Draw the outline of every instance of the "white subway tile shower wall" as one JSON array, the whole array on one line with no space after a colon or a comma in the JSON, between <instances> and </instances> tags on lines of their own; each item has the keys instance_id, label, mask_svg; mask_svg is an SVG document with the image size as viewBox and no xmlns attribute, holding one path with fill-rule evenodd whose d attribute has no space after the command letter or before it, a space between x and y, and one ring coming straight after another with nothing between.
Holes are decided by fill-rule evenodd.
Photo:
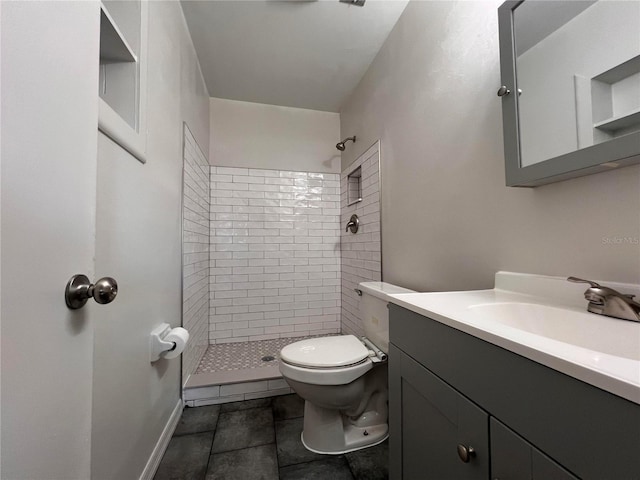
<instances>
[{"instance_id":1,"label":"white subway tile shower wall","mask_svg":"<svg viewBox=\"0 0 640 480\"><path fill-rule=\"evenodd\" d=\"M379 178L379 144L377 143L341 173L341 227L342 254L341 258L342 280L342 333L360 336L364 335L363 324L360 317L359 298L355 290L361 281L381 281L380 191ZM362 201L347 207L348 175L361 165L361 179ZM344 228L354 212L359 217L360 223L358 233L345 232Z\"/></svg>"},{"instance_id":2,"label":"white subway tile shower wall","mask_svg":"<svg viewBox=\"0 0 640 480\"><path fill-rule=\"evenodd\" d=\"M183 325L190 333L191 337L183 356L182 369L182 377L185 382L191 374L195 373L197 367L208 346L209 280L209 163L185 123L184 129L183 196L183 305L182 309Z\"/></svg>"},{"instance_id":3,"label":"white subway tile shower wall","mask_svg":"<svg viewBox=\"0 0 640 480\"><path fill-rule=\"evenodd\" d=\"M209 339L211 344L335 333L340 331L340 199L338 174L222 167L211 167L210 296Z\"/></svg>"}]
</instances>

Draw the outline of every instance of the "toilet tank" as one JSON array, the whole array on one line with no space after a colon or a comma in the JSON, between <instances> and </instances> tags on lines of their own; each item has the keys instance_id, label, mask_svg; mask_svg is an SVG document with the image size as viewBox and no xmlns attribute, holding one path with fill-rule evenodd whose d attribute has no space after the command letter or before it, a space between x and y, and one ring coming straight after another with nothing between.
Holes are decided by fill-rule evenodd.
<instances>
[{"instance_id":1,"label":"toilet tank","mask_svg":"<svg viewBox=\"0 0 640 480\"><path fill-rule=\"evenodd\" d=\"M366 337L385 353L388 353L389 333L389 315L387 305L390 299L389 295L401 293L414 293L414 291L384 282L364 282L359 284L359 288L362 292L362 296L360 300L360 313Z\"/></svg>"}]
</instances>

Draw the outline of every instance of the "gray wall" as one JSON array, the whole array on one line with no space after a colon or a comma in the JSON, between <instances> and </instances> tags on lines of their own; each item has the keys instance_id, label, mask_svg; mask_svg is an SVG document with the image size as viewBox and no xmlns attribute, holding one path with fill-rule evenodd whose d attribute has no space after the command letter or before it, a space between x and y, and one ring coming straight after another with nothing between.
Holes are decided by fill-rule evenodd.
<instances>
[{"instance_id":1,"label":"gray wall","mask_svg":"<svg viewBox=\"0 0 640 480\"><path fill-rule=\"evenodd\" d=\"M420 290L454 290L492 287L494 271L505 270L554 275L574 275L640 283L640 167L636 166L530 189L504 187L501 105L495 93L500 83L497 21L497 8L501 2L415 2L410 3L357 89L341 111L341 136L357 134L359 140L342 154L343 170L379 138L381 142L382 194L382 238L385 281Z\"/></svg>"},{"instance_id":2,"label":"gray wall","mask_svg":"<svg viewBox=\"0 0 640 480\"><path fill-rule=\"evenodd\" d=\"M210 163L215 166L330 173L340 173L340 156L335 144L339 141L340 127L340 119L338 113L320 111L215 98L210 98Z\"/></svg>"},{"instance_id":3,"label":"gray wall","mask_svg":"<svg viewBox=\"0 0 640 480\"><path fill-rule=\"evenodd\" d=\"M96 253L96 272L113 272L121 283L121 294L110 310L102 309L96 314L116 317L110 321L96 321L94 350L91 478L139 478L181 397L181 359L149 363L147 355L149 332L163 321L174 327L180 325L182 309L181 281L182 247L181 219L183 154L183 123L187 124L206 159L208 138L208 96L179 2L172 1L149 2L147 110L148 118L147 163L143 166L117 145L101 139L98 144L98 183ZM117 338L118 332L114 327L127 318L127 340ZM117 216L110 217L112 211L118 211Z\"/></svg>"}]
</instances>

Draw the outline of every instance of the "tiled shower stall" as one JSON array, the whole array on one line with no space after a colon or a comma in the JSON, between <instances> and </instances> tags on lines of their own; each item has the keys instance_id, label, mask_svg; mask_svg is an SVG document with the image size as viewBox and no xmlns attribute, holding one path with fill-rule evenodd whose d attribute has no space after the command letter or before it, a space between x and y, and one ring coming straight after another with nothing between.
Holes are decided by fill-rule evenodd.
<instances>
[{"instance_id":1,"label":"tiled shower stall","mask_svg":"<svg viewBox=\"0 0 640 480\"><path fill-rule=\"evenodd\" d=\"M209 329L209 343L241 342L318 334L338 333L340 329L340 233L339 174L218 167L211 168L210 304Z\"/></svg>"},{"instance_id":2,"label":"tiled shower stall","mask_svg":"<svg viewBox=\"0 0 640 480\"><path fill-rule=\"evenodd\" d=\"M359 217L360 225L357 234L352 234L341 227L341 332L363 337L364 333L356 289L359 283L365 281L382 281L380 188L379 175L380 152L379 143L377 142L347 168L341 175L341 225L345 226L353 213ZM360 168L358 180L361 200L350 205L348 193L349 183L348 178L350 174Z\"/></svg>"},{"instance_id":3,"label":"tiled shower stall","mask_svg":"<svg viewBox=\"0 0 640 480\"><path fill-rule=\"evenodd\" d=\"M191 373L195 372L201 359L208 347L209 315L209 227L209 194L210 190L209 179L209 163L186 124L184 128L183 155L183 301L182 313L183 325L190 333L191 338L182 357L182 376L185 381Z\"/></svg>"},{"instance_id":4,"label":"tiled shower stall","mask_svg":"<svg viewBox=\"0 0 640 480\"><path fill-rule=\"evenodd\" d=\"M194 405L220 403L287 393L291 390L280 377L277 366L279 350L287 344L311 336L344 333L362 334L354 288L361 281L380 280L380 220L378 170L378 149L375 145L343 174L210 166L189 131L185 127L184 172L183 278L184 290L183 324L192 334L192 341L183 358L183 379L187 404ZM362 201L348 207L345 198L347 174L357 167L362 167ZM353 212L361 217L360 231L355 235L343 232L345 221Z\"/></svg>"}]
</instances>

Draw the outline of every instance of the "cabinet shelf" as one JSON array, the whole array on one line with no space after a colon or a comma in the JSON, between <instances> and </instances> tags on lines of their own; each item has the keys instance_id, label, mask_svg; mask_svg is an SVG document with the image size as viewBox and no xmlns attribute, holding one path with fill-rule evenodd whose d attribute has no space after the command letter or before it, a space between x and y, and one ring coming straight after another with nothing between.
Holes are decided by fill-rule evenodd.
<instances>
[{"instance_id":1,"label":"cabinet shelf","mask_svg":"<svg viewBox=\"0 0 640 480\"><path fill-rule=\"evenodd\" d=\"M135 54L111 16L102 5L101 7L100 34L100 64L121 63L134 63L138 60Z\"/></svg>"},{"instance_id":2,"label":"cabinet shelf","mask_svg":"<svg viewBox=\"0 0 640 480\"><path fill-rule=\"evenodd\" d=\"M640 108L633 111L622 115L615 116L600 122L594 124L594 128L611 132L635 126L640 127Z\"/></svg>"}]
</instances>

